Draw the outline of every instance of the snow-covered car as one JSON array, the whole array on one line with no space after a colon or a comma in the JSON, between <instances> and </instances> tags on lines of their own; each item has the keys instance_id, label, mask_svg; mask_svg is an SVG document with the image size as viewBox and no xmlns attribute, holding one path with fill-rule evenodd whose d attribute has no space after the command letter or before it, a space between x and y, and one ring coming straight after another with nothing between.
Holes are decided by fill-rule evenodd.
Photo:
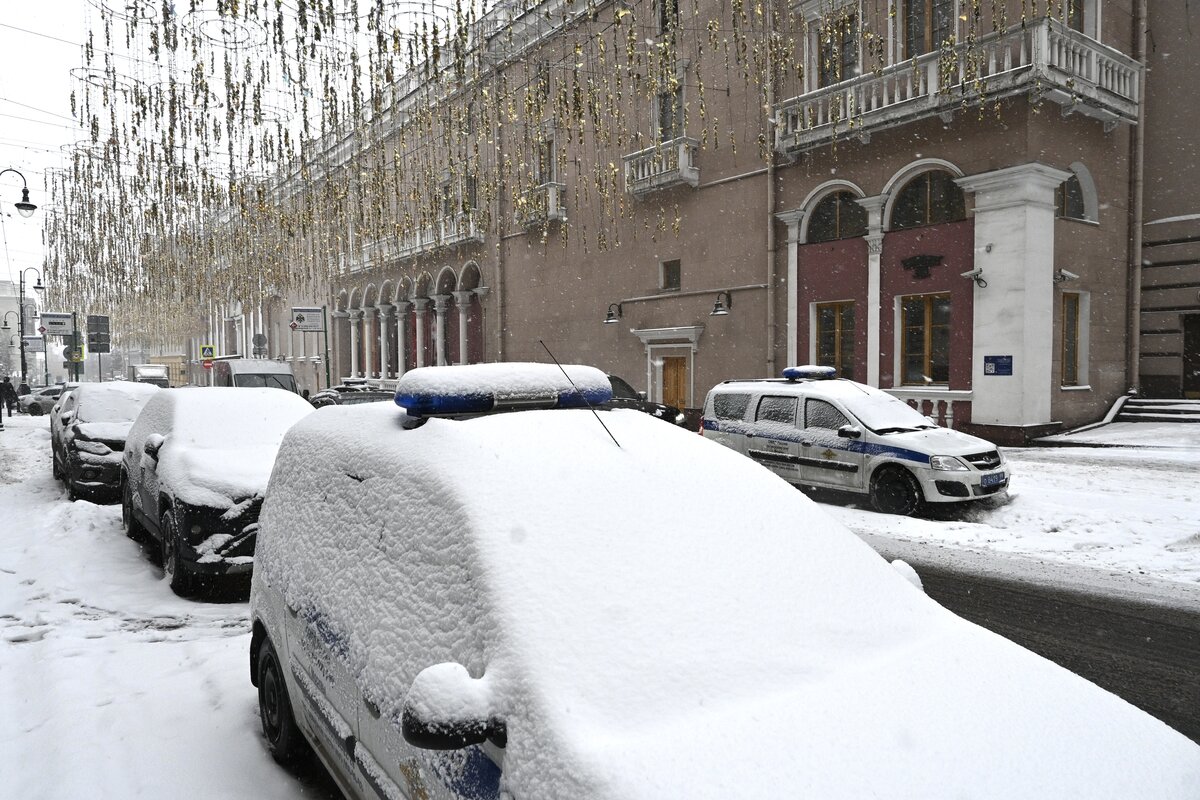
<instances>
[{"instance_id":1,"label":"snow-covered car","mask_svg":"<svg viewBox=\"0 0 1200 800\"><path fill-rule=\"evenodd\" d=\"M866 495L877 512L909 515L918 511L924 503L959 503L991 497L1007 490L1011 471L998 447L984 439L938 426L906 403L879 389L836 376L833 368L808 365L786 368L781 379L726 380L709 391L704 404L701 434L752 458L791 483Z\"/></svg>"},{"instance_id":2,"label":"snow-covered car","mask_svg":"<svg viewBox=\"0 0 1200 800\"><path fill-rule=\"evenodd\" d=\"M142 410L127 435L121 466L122 518L127 534L136 539L149 534L155 542L172 589L186 595L203 582L248 575L252 569L259 510L277 450L287 429L314 409L298 395L271 388L199 387L156 392Z\"/></svg>"},{"instance_id":3,"label":"snow-covered car","mask_svg":"<svg viewBox=\"0 0 1200 800\"><path fill-rule=\"evenodd\" d=\"M731 450L636 411L562 407L602 403L611 389L600 370L569 366L570 381L546 365L489 364L415 369L399 380L396 403L331 408L303 419L284 438L264 502L251 594L250 664L268 749L283 763L315 750L349 798L514 798L518 800L659 800L674 797L752 800L797 796L834 800L867 798L1193 798L1200 778L1200 747L1152 717L1066 670L951 613L922 593L906 565L893 566L777 476Z\"/></svg>"},{"instance_id":4,"label":"snow-covered car","mask_svg":"<svg viewBox=\"0 0 1200 800\"><path fill-rule=\"evenodd\" d=\"M34 389L29 393L18 397L18 411L33 416L38 416L47 414L58 400L64 391L68 391L79 384L62 384Z\"/></svg>"},{"instance_id":5,"label":"snow-covered car","mask_svg":"<svg viewBox=\"0 0 1200 800\"><path fill-rule=\"evenodd\" d=\"M374 389L368 387L334 387L315 393L309 397L309 401L315 409L335 405L352 405L376 402L391 402L394 398L394 392Z\"/></svg>"},{"instance_id":6,"label":"snow-covered car","mask_svg":"<svg viewBox=\"0 0 1200 800\"><path fill-rule=\"evenodd\" d=\"M159 389L155 385L125 381L84 384L66 393L53 408L50 417L53 476L63 481L72 500L85 495L90 499L116 499L120 493L121 463L127 434L142 408Z\"/></svg>"}]
</instances>

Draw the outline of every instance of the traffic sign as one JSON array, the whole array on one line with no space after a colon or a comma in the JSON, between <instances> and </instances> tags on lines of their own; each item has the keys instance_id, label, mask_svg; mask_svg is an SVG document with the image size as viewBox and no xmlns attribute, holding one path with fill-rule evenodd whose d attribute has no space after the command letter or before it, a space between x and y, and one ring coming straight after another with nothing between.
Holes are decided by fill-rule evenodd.
<instances>
[{"instance_id":1,"label":"traffic sign","mask_svg":"<svg viewBox=\"0 0 1200 800\"><path fill-rule=\"evenodd\" d=\"M200 345L200 358L206 361L210 361L215 358L215 345ZM205 364L207 368L209 365Z\"/></svg>"},{"instance_id":2,"label":"traffic sign","mask_svg":"<svg viewBox=\"0 0 1200 800\"><path fill-rule=\"evenodd\" d=\"M203 368L211 370L213 363L211 360L203 360L202 363Z\"/></svg>"},{"instance_id":3,"label":"traffic sign","mask_svg":"<svg viewBox=\"0 0 1200 800\"><path fill-rule=\"evenodd\" d=\"M39 326L39 328L37 329L39 333L44 335L46 332L46 328L43 326Z\"/></svg>"},{"instance_id":4,"label":"traffic sign","mask_svg":"<svg viewBox=\"0 0 1200 800\"><path fill-rule=\"evenodd\" d=\"M42 311L40 315L42 327L38 329L48 335L71 336L75 330L73 313L53 312Z\"/></svg>"},{"instance_id":5,"label":"traffic sign","mask_svg":"<svg viewBox=\"0 0 1200 800\"><path fill-rule=\"evenodd\" d=\"M323 307L293 307L291 328L301 332L320 332L324 331L323 314Z\"/></svg>"}]
</instances>

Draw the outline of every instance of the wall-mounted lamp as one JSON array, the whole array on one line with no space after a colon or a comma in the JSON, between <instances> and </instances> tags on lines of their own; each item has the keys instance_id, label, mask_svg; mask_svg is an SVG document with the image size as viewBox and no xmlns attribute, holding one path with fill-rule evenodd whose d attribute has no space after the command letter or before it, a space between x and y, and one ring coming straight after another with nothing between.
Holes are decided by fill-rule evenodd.
<instances>
[{"instance_id":1,"label":"wall-mounted lamp","mask_svg":"<svg viewBox=\"0 0 1200 800\"><path fill-rule=\"evenodd\" d=\"M608 307L604 324L616 324L622 315L622 305L619 303L611 303Z\"/></svg>"},{"instance_id":2,"label":"wall-mounted lamp","mask_svg":"<svg viewBox=\"0 0 1200 800\"><path fill-rule=\"evenodd\" d=\"M1060 268L1054 271L1053 280L1056 283L1061 283L1070 280L1077 280L1081 276L1064 269Z\"/></svg>"},{"instance_id":3,"label":"wall-mounted lamp","mask_svg":"<svg viewBox=\"0 0 1200 800\"><path fill-rule=\"evenodd\" d=\"M710 313L711 316L724 316L729 314L732 307L732 296L730 291L723 291L718 293L712 310Z\"/></svg>"},{"instance_id":4,"label":"wall-mounted lamp","mask_svg":"<svg viewBox=\"0 0 1200 800\"><path fill-rule=\"evenodd\" d=\"M983 277L983 268L977 268L966 272L960 273L961 277L972 279L978 288L983 288L987 287L988 283Z\"/></svg>"}]
</instances>

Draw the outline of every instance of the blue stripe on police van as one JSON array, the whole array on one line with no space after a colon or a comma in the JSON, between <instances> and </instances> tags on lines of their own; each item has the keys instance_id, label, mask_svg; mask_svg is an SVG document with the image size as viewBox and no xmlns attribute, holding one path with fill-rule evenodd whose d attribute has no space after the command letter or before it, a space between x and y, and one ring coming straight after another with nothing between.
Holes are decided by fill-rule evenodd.
<instances>
[{"instance_id":1,"label":"blue stripe on police van","mask_svg":"<svg viewBox=\"0 0 1200 800\"><path fill-rule=\"evenodd\" d=\"M845 444L840 444L844 440L839 439L839 445L824 443L818 445L845 452L861 453L870 457L879 456L890 456L898 459L912 461L920 464L929 465L930 455L914 450L888 445L845 439ZM759 434L754 439L761 441L776 441L792 443L801 443L807 437L802 431L794 434L766 436ZM704 418L702 422L704 430L721 431L720 421ZM740 427L748 424L738 421ZM744 433L739 430L728 433Z\"/></svg>"}]
</instances>

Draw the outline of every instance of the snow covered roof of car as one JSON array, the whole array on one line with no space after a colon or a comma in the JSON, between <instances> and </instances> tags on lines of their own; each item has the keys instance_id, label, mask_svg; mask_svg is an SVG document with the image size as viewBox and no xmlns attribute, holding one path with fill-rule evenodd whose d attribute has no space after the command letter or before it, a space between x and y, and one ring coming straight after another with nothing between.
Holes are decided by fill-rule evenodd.
<instances>
[{"instance_id":1,"label":"snow covered roof of car","mask_svg":"<svg viewBox=\"0 0 1200 800\"><path fill-rule=\"evenodd\" d=\"M953 615L921 593L852 534L789 485L736 452L632 410L603 415L619 447L587 411L533 411L457 421L436 419L404 431L404 412L383 405L331 409L302 420L286 436L264 509L255 565L301 609L319 602L324 632L337 640L357 681L393 717L418 671L442 661L457 661L486 685L487 700L508 726L504 782L521 798L659 798L682 793L695 798L1030 797L1079 796L1184 797L1200 773L1200 749L1153 718L1059 667Z\"/></svg>"},{"instance_id":2,"label":"snow covered roof of car","mask_svg":"<svg viewBox=\"0 0 1200 800\"><path fill-rule=\"evenodd\" d=\"M161 390L156 385L125 381L112 381L104 383L89 383L81 385L71 391L77 402L77 419L82 422L96 423L107 422L133 422L149 399Z\"/></svg>"}]
</instances>

